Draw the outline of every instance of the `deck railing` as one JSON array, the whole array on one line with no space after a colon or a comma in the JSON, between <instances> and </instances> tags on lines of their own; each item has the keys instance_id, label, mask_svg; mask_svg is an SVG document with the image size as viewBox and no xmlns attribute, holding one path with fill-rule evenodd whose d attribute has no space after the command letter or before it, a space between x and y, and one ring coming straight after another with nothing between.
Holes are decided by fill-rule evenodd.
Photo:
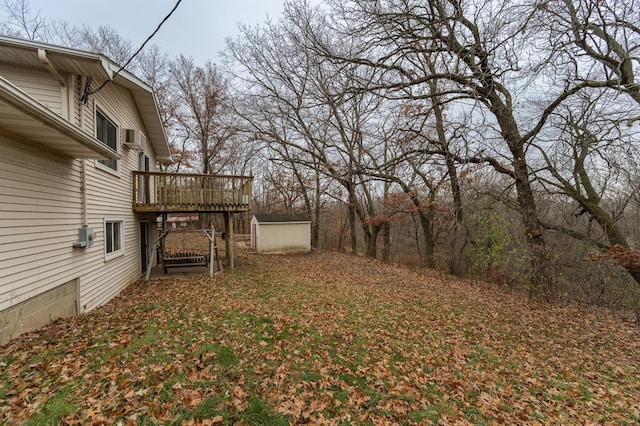
<instances>
[{"instance_id":1,"label":"deck railing","mask_svg":"<svg viewBox=\"0 0 640 426\"><path fill-rule=\"evenodd\" d=\"M228 211L247 211L251 209L251 187L252 177L236 176L150 172L143 172L133 171L133 211L138 212L205 212Z\"/></svg>"}]
</instances>

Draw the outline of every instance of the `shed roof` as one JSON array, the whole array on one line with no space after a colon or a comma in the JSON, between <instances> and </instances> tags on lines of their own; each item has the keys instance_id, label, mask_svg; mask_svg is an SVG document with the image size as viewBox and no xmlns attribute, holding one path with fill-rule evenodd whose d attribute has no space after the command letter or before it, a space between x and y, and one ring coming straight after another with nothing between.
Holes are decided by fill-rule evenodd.
<instances>
[{"instance_id":1,"label":"shed roof","mask_svg":"<svg viewBox=\"0 0 640 426\"><path fill-rule=\"evenodd\" d=\"M256 214L254 216L259 223L276 223L299 222L311 222L309 215L301 214Z\"/></svg>"}]
</instances>

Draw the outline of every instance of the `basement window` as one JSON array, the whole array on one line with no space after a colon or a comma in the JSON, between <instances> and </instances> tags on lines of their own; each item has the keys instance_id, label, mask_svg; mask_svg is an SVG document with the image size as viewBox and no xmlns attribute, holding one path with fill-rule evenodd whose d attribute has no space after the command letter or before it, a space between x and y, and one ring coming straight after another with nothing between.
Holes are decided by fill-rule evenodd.
<instances>
[{"instance_id":1,"label":"basement window","mask_svg":"<svg viewBox=\"0 0 640 426\"><path fill-rule=\"evenodd\" d=\"M120 256L124 254L124 219L104 219L104 233L105 255L105 260L109 260L112 258Z\"/></svg>"}]
</instances>

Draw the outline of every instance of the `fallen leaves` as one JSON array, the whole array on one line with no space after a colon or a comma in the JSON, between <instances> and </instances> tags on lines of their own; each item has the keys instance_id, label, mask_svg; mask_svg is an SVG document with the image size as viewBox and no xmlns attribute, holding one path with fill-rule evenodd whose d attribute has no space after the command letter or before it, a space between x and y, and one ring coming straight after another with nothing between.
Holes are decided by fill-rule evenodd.
<instances>
[{"instance_id":1,"label":"fallen leaves","mask_svg":"<svg viewBox=\"0 0 640 426\"><path fill-rule=\"evenodd\" d=\"M247 401L248 394L242 386L236 385L233 389L231 397L231 403L234 408L237 412L243 412L247 408L248 404L248 399Z\"/></svg>"},{"instance_id":2,"label":"fallen leaves","mask_svg":"<svg viewBox=\"0 0 640 426\"><path fill-rule=\"evenodd\" d=\"M105 424L172 423L190 425L249 424L327 424L358 423L377 424L552 423L556 424L631 423L640 420L640 335L638 328L599 311L590 311L574 306L547 306L487 285L456 280L434 272L416 272L366 259L331 253L320 253L309 256L283 257L248 256L240 259L241 268L233 274L213 277L191 277L135 284L111 303L87 315L63 321L19 338L0 349L0 423L20 423L26 419L65 424Z\"/></svg>"}]
</instances>

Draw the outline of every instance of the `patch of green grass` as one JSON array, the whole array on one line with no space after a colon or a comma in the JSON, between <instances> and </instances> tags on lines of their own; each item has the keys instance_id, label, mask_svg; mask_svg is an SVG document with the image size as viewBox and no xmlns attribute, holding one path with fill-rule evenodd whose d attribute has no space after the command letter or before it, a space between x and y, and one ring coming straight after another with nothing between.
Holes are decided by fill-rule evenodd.
<instances>
[{"instance_id":1,"label":"patch of green grass","mask_svg":"<svg viewBox=\"0 0 640 426\"><path fill-rule=\"evenodd\" d=\"M282 330L276 337L277 340L286 340L292 337L292 335L288 328L286 328Z\"/></svg>"},{"instance_id":2,"label":"patch of green grass","mask_svg":"<svg viewBox=\"0 0 640 426\"><path fill-rule=\"evenodd\" d=\"M154 364L157 365L167 365L171 363L175 360L175 355L169 352L165 352L164 350L152 350L146 357L144 362L148 365Z\"/></svg>"},{"instance_id":3,"label":"patch of green grass","mask_svg":"<svg viewBox=\"0 0 640 426\"><path fill-rule=\"evenodd\" d=\"M159 304L156 302L152 302L144 304L143 304L136 307L135 310L138 312L145 312L152 311L158 308Z\"/></svg>"},{"instance_id":4,"label":"patch of green grass","mask_svg":"<svg viewBox=\"0 0 640 426\"><path fill-rule=\"evenodd\" d=\"M87 365L88 369L94 372L98 371L107 361L109 357L112 352L111 351L102 353L97 352L93 354L89 360Z\"/></svg>"},{"instance_id":5,"label":"patch of green grass","mask_svg":"<svg viewBox=\"0 0 640 426\"><path fill-rule=\"evenodd\" d=\"M29 362L30 365L40 364L43 360L47 362L52 359L56 359L61 358L65 353L67 349L63 346L55 346L51 348L43 348L38 351Z\"/></svg>"},{"instance_id":6,"label":"patch of green grass","mask_svg":"<svg viewBox=\"0 0 640 426\"><path fill-rule=\"evenodd\" d=\"M8 371L13 361L13 358L9 356L10 357L0 357L0 400L5 400L7 393L10 388L10 383L8 379Z\"/></svg>"},{"instance_id":7,"label":"patch of green grass","mask_svg":"<svg viewBox=\"0 0 640 426\"><path fill-rule=\"evenodd\" d=\"M177 382L173 381L168 381L163 384L161 389L159 390L158 395L159 401L162 403L172 403L177 399L173 390L173 385ZM154 381L155 380L150 380L149 387Z\"/></svg>"},{"instance_id":8,"label":"patch of green grass","mask_svg":"<svg viewBox=\"0 0 640 426\"><path fill-rule=\"evenodd\" d=\"M366 379L362 377L346 373L344 373L339 375L339 378L343 381L349 385L354 386L356 386L363 390L367 388L366 381Z\"/></svg>"},{"instance_id":9,"label":"patch of green grass","mask_svg":"<svg viewBox=\"0 0 640 426\"><path fill-rule=\"evenodd\" d=\"M204 343L197 348L199 349L195 352L195 356L198 357L202 355L213 354L214 354L220 349L219 345L208 343Z\"/></svg>"},{"instance_id":10,"label":"patch of green grass","mask_svg":"<svg viewBox=\"0 0 640 426\"><path fill-rule=\"evenodd\" d=\"M536 410L533 411L528 414L532 417L532 418L540 421L545 422L549 420L549 418L545 415Z\"/></svg>"},{"instance_id":11,"label":"patch of green grass","mask_svg":"<svg viewBox=\"0 0 640 426\"><path fill-rule=\"evenodd\" d=\"M71 392L70 387L65 387L59 391L42 405L40 412L23 424L30 426L46 426L59 424L61 420L68 416L77 410L77 406L68 402L67 398Z\"/></svg>"},{"instance_id":12,"label":"patch of green grass","mask_svg":"<svg viewBox=\"0 0 640 426\"><path fill-rule=\"evenodd\" d=\"M131 353L136 351L144 345L151 346L160 338L157 325L153 322L150 322L147 326L144 334L141 336L132 340L131 344L126 348L126 351Z\"/></svg>"},{"instance_id":13,"label":"patch of green grass","mask_svg":"<svg viewBox=\"0 0 640 426\"><path fill-rule=\"evenodd\" d=\"M92 355L88 364L88 368L93 371L97 371L114 356L124 360L129 360L133 354L140 350L144 346L153 347L156 342L161 339L161 335L155 322L153 321L147 324L144 334L133 338L130 344L124 347L117 347L109 350L109 343L120 333L111 333L109 337L101 338L99 342L95 343L96 350ZM163 362L171 358L167 356L155 354L152 352L145 357L145 363L150 364Z\"/></svg>"},{"instance_id":14,"label":"patch of green grass","mask_svg":"<svg viewBox=\"0 0 640 426\"><path fill-rule=\"evenodd\" d=\"M334 394L334 398L339 401L343 403L345 403L347 400L350 393L350 391L346 390L340 390Z\"/></svg>"},{"instance_id":15,"label":"patch of green grass","mask_svg":"<svg viewBox=\"0 0 640 426\"><path fill-rule=\"evenodd\" d=\"M505 413L512 413L514 410L513 406L509 404L502 402L500 405L500 409Z\"/></svg>"},{"instance_id":16,"label":"patch of green grass","mask_svg":"<svg viewBox=\"0 0 640 426\"><path fill-rule=\"evenodd\" d=\"M438 400L444 396L444 393L439 384L427 384L422 387L422 395L424 395L434 399Z\"/></svg>"},{"instance_id":17,"label":"patch of green grass","mask_svg":"<svg viewBox=\"0 0 640 426\"><path fill-rule=\"evenodd\" d=\"M216 353L216 359L219 365L224 368L228 368L233 366L239 361L232 347L226 346L217 348Z\"/></svg>"},{"instance_id":18,"label":"patch of green grass","mask_svg":"<svg viewBox=\"0 0 640 426\"><path fill-rule=\"evenodd\" d=\"M469 356L468 362L469 366L474 367L480 363L495 364L499 359L487 348L478 344Z\"/></svg>"},{"instance_id":19,"label":"patch of green grass","mask_svg":"<svg viewBox=\"0 0 640 426\"><path fill-rule=\"evenodd\" d=\"M449 407L443 404L439 404L425 409L413 412L409 414L409 419L415 422L421 423L427 420L434 424L438 424L442 414L450 412Z\"/></svg>"},{"instance_id":20,"label":"patch of green grass","mask_svg":"<svg viewBox=\"0 0 640 426\"><path fill-rule=\"evenodd\" d=\"M271 318L267 317L259 317L255 318L255 324L257 327L261 327L270 326L273 324L273 320Z\"/></svg>"},{"instance_id":21,"label":"patch of green grass","mask_svg":"<svg viewBox=\"0 0 640 426\"><path fill-rule=\"evenodd\" d=\"M341 366L347 366L348 364L349 363L337 354L335 353L331 353L331 359L333 364Z\"/></svg>"},{"instance_id":22,"label":"patch of green grass","mask_svg":"<svg viewBox=\"0 0 640 426\"><path fill-rule=\"evenodd\" d=\"M568 395L561 393L557 393L559 394L555 394L551 395L550 399L555 401L566 402L571 401L571 397L568 396Z\"/></svg>"},{"instance_id":23,"label":"patch of green grass","mask_svg":"<svg viewBox=\"0 0 640 426\"><path fill-rule=\"evenodd\" d=\"M594 395L588 387L583 383L579 385L579 390L582 395L583 400L589 402L593 400L594 396Z\"/></svg>"},{"instance_id":24,"label":"patch of green grass","mask_svg":"<svg viewBox=\"0 0 640 426\"><path fill-rule=\"evenodd\" d=\"M275 411L262 399L254 397L249 402L248 408L237 416L240 421L245 422L250 425L283 426L288 426L290 423L288 419Z\"/></svg>"},{"instance_id":25,"label":"patch of green grass","mask_svg":"<svg viewBox=\"0 0 640 426\"><path fill-rule=\"evenodd\" d=\"M208 398L192 411L191 416L195 419L209 419L215 417L219 415L226 419L229 417L229 413L224 408L224 399L220 396L214 396Z\"/></svg>"},{"instance_id":26,"label":"patch of green grass","mask_svg":"<svg viewBox=\"0 0 640 426\"><path fill-rule=\"evenodd\" d=\"M300 380L309 382L316 381L320 380L322 377L322 375L318 373L318 372L305 370L301 372L298 376Z\"/></svg>"},{"instance_id":27,"label":"patch of green grass","mask_svg":"<svg viewBox=\"0 0 640 426\"><path fill-rule=\"evenodd\" d=\"M413 396L409 395L405 395L399 394L401 395L395 395L391 398L401 401L414 402L416 401L416 398Z\"/></svg>"},{"instance_id":28,"label":"patch of green grass","mask_svg":"<svg viewBox=\"0 0 640 426\"><path fill-rule=\"evenodd\" d=\"M379 401L383 400L383 396L380 394L376 392L368 392L366 393L370 396L370 400L368 402L367 406L371 408L375 408L377 405Z\"/></svg>"},{"instance_id":29,"label":"patch of green grass","mask_svg":"<svg viewBox=\"0 0 640 426\"><path fill-rule=\"evenodd\" d=\"M470 420L472 424L477 425L485 425L487 424L482 414L478 408L474 406L470 406L464 409L464 415Z\"/></svg>"}]
</instances>

